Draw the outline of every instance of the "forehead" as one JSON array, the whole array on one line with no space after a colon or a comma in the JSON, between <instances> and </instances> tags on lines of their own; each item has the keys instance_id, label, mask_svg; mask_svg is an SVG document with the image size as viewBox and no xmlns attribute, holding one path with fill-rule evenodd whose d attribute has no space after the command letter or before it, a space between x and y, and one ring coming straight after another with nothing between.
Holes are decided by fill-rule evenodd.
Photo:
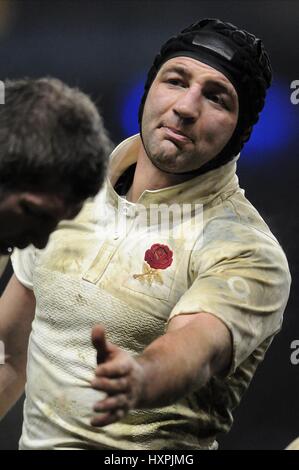
<instances>
[{"instance_id":1,"label":"forehead","mask_svg":"<svg viewBox=\"0 0 299 470\"><path fill-rule=\"evenodd\" d=\"M196 59L190 57L180 56L168 60L162 65L158 73L158 75L171 70L179 72L180 70L184 74L189 75L194 78L204 78L221 82L226 85L232 93L237 95L235 88L231 82L223 73L208 65Z\"/></svg>"}]
</instances>

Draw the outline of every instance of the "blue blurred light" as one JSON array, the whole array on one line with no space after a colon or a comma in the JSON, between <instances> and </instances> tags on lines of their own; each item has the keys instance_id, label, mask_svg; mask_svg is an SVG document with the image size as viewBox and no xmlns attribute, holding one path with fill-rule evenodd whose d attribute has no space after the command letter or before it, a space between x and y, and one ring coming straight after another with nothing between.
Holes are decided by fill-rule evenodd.
<instances>
[{"instance_id":1,"label":"blue blurred light","mask_svg":"<svg viewBox=\"0 0 299 470\"><path fill-rule=\"evenodd\" d=\"M258 122L254 127L250 140L245 145L242 155L246 158L247 162L251 161L256 164L259 161L264 161L280 155L286 157L281 153L290 145L295 141L298 129L299 114L299 110L291 103L290 98L291 92L289 84L283 83L275 82L269 90L266 99L266 103Z\"/></svg>"},{"instance_id":2,"label":"blue blurred light","mask_svg":"<svg viewBox=\"0 0 299 470\"><path fill-rule=\"evenodd\" d=\"M283 151L296 140L299 123L299 107L294 106L290 100L291 90L289 84L276 81L267 93L266 104L258 122L254 127L250 140L245 145L240 162L251 163L255 164L265 162L266 160L284 156ZM138 115L138 111L140 103L144 90L145 78L139 80L129 89L124 98L121 115L121 124L124 137L127 137L139 132Z\"/></svg>"},{"instance_id":3,"label":"blue blurred light","mask_svg":"<svg viewBox=\"0 0 299 470\"><path fill-rule=\"evenodd\" d=\"M139 132L138 116L138 112L141 99L143 95L144 90L145 78L142 78L135 83L127 92L123 101L123 104L121 116L121 124L124 137L128 137Z\"/></svg>"}]
</instances>

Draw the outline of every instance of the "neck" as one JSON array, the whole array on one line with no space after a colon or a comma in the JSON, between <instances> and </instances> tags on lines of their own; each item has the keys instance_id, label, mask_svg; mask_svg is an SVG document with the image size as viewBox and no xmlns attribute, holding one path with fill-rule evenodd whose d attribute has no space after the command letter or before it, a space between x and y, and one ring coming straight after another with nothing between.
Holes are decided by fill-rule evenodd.
<instances>
[{"instance_id":1,"label":"neck","mask_svg":"<svg viewBox=\"0 0 299 470\"><path fill-rule=\"evenodd\" d=\"M170 174L160 170L151 162L146 153L142 144L138 153L136 167L132 185L127 195L127 199L131 202L136 203L145 190L158 190L181 183L191 178L191 176Z\"/></svg>"}]
</instances>

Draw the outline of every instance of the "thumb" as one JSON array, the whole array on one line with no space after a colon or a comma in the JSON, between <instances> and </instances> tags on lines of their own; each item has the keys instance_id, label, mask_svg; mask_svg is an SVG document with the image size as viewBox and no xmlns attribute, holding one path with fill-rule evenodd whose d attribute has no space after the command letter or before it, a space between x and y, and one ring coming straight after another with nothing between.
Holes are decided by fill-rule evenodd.
<instances>
[{"instance_id":1,"label":"thumb","mask_svg":"<svg viewBox=\"0 0 299 470\"><path fill-rule=\"evenodd\" d=\"M97 352L97 364L103 363L107 358L109 353L108 344L106 338L105 331L104 327L100 325L97 325L92 328L91 340L92 338L92 343Z\"/></svg>"}]
</instances>

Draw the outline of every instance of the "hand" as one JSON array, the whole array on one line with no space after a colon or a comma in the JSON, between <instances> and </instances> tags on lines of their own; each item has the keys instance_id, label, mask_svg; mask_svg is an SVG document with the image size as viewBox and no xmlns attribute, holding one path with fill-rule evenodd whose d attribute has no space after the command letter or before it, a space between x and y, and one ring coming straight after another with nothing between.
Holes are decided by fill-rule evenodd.
<instances>
[{"instance_id":1,"label":"hand","mask_svg":"<svg viewBox=\"0 0 299 470\"><path fill-rule=\"evenodd\" d=\"M102 326L98 325L92 329L92 342L97 352L97 366L95 370L95 377L92 381L91 384L94 389L105 392L107 395L103 400L96 402L93 408L95 412L102 412L99 416L94 417L91 421L91 426L105 426L113 423L121 419L132 409L136 407L142 395L144 376L142 366L129 354L117 346L107 341L105 337L105 331Z\"/></svg>"}]
</instances>

